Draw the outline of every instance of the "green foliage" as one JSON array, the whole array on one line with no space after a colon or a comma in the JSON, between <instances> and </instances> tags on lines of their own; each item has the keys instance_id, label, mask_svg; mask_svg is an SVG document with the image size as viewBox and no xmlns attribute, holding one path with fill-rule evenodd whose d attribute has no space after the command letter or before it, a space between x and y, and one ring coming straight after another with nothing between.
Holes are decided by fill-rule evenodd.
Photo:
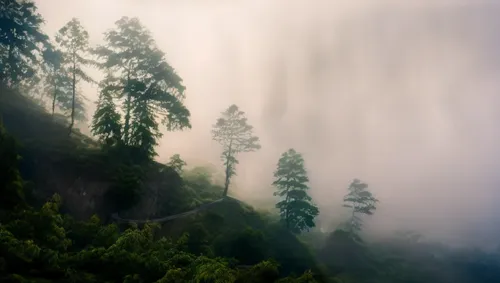
<instances>
[{"instance_id":1,"label":"green foliage","mask_svg":"<svg viewBox=\"0 0 500 283\"><path fill-rule=\"evenodd\" d=\"M356 214L372 215L376 208L375 204L379 201L373 197L372 193L367 190L368 185L355 178L348 188L349 193L344 197L344 207L352 208L352 215L350 221L349 226L351 233L354 233L360 231L362 226L362 219Z\"/></svg>"},{"instance_id":2,"label":"green foliage","mask_svg":"<svg viewBox=\"0 0 500 283\"><path fill-rule=\"evenodd\" d=\"M122 131L121 116L117 109L112 96L112 87L106 83L101 83L101 90L98 102L97 103L97 108L94 114L91 128L92 134L98 137L100 141L105 143L108 147L117 145L121 140ZM108 75L108 79L111 79Z\"/></svg>"},{"instance_id":3,"label":"green foliage","mask_svg":"<svg viewBox=\"0 0 500 283\"><path fill-rule=\"evenodd\" d=\"M275 180L272 185L276 187L277 191L273 194L280 197L282 199L275 205L280 211L281 218L286 225L287 229L297 233L307 230L315 226L314 219L319 213L318 209L312 202L310 196L306 193L309 189L308 182L309 182L302 155L293 149L289 149L288 151L282 154L278 162L277 169L274 173Z\"/></svg>"},{"instance_id":4,"label":"green foliage","mask_svg":"<svg viewBox=\"0 0 500 283\"><path fill-rule=\"evenodd\" d=\"M0 81L12 85L20 83L22 80L34 77L37 64L41 61L43 52L49 45L47 36L41 31L42 17L37 11L36 5L32 1L0 0Z\"/></svg>"},{"instance_id":5,"label":"green foliage","mask_svg":"<svg viewBox=\"0 0 500 283\"><path fill-rule=\"evenodd\" d=\"M105 33L105 45L97 47L94 52L100 60L99 67L107 72L108 76L101 82L101 88L109 98L122 100L121 110L125 113L123 127L121 131L123 143L140 149L143 154L151 159L156 155L154 148L162 135L159 128L160 123L166 126L168 130L182 129L191 127L189 120L190 113L183 103L185 88L182 84L182 80L165 60L165 54L157 48L154 40L147 29L143 27L137 18L122 17L116 24L116 28ZM110 136L114 127L103 128L98 125L104 114L96 113L98 118L94 120L94 128L99 129L98 134L102 136Z\"/></svg>"},{"instance_id":6,"label":"green foliage","mask_svg":"<svg viewBox=\"0 0 500 283\"><path fill-rule=\"evenodd\" d=\"M211 252L211 247L207 237L210 232L202 225L192 226L187 231L193 235L184 234L176 242L163 237L158 239L157 234L160 227L156 224L146 224L141 229L134 225L120 234L117 225L103 225L97 216L93 216L87 221L77 221L68 216L62 216L59 211L62 201L59 195L55 195L39 209L26 206L15 206L7 211L2 205L2 210L7 217L3 217L0 226L0 281L6 282L147 282L275 282L278 278L278 265L266 261L248 269L235 266L234 261L214 256ZM248 230L235 244L249 244L250 248L260 248L263 253L266 249L255 245L254 238L262 240L260 232ZM119 180L138 185L138 176L132 173L139 172L138 168L124 167L117 174ZM2 142L0 149L9 148L10 144ZM204 246L206 249L200 249L194 254L190 251ZM3 166L8 160L3 158L0 162ZM303 282L291 278L292 282ZM12 149L13 155L17 157L17 153ZM16 168L15 161L10 167ZM123 187L118 191L126 191Z\"/></svg>"},{"instance_id":7,"label":"green foliage","mask_svg":"<svg viewBox=\"0 0 500 283\"><path fill-rule=\"evenodd\" d=\"M20 157L18 154L18 145L15 139L7 133L0 121L0 176L0 207L3 209L12 209L17 206L23 204L25 200L25 196L23 188L23 181L18 169Z\"/></svg>"},{"instance_id":8,"label":"green foliage","mask_svg":"<svg viewBox=\"0 0 500 283\"><path fill-rule=\"evenodd\" d=\"M89 35L78 19L74 18L59 30L56 36L56 41L61 49L64 69L68 70L72 77L71 87L72 85L71 99L63 96L61 98L63 109L71 108L71 122L69 127L70 133L74 124L75 118L77 112L82 113L86 112L83 106L83 96L77 96L77 83L82 80L86 82L93 82L93 79L87 75L83 68L92 64L92 60L88 59L89 53Z\"/></svg>"},{"instance_id":9,"label":"green foliage","mask_svg":"<svg viewBox=\"0 0 500 283\"><path fill-rule=\"evenodd\" d=\"M259 138L253 135L253 126L249 125L244 112L239 110L237 106L233 104L221 113L222 117L218 119L216 123L213 127L212 133L213 139L221 144L223 148L221 158L224 163L226 176L223 196L227 195L229 185L231 177L236 174L235 167L238 163L236 156L238 153L255 151L261 148L259 142Z\"/></svg>"}]
</instances>

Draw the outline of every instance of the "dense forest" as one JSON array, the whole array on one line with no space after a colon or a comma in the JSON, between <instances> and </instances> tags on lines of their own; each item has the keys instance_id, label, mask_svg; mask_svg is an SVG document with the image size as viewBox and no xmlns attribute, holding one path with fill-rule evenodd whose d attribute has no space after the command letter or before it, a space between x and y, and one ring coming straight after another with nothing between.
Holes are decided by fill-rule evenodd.
<instances>
[{"instance_id":1,"label":"dense forest","mask_svg":"<svg viewBox=\"0 0 500 283\"><path fill-rule=\"evenodd\" d=\"M500 282L500 251L485 251L473 248L452 248L442 243L430 241L415 231L401 231L383 239L372 239L363 232L363 224L382 204L364 181L355 178L346 185L343 203L348 216L337 223L332 231L323 231L316 226L321 211L311 196L307 164L303 155L294 148L285 148L276 163L273 183L275 210L263 212L231 196L231 182L237 174L238 156L260 150L262 144L245 112L234 104L222 110L211 131L213 139L221 145L220 168L189 166L179 154L174 154L166 164L157 162L157 147L164 132L191 129L190 112L185 103L186 87L151 34L138 18L122 17L104 34L101 46L91 46L85 24L75 17L51 37L43 31L43 18L32 1L0 0L0 282L303 282L370 283L395 282L416 283L433 282L474 283ZM89 98L82 90L83 82L98 86L99 94L95 112L90 114L86 107ZM92 136L81 134L77 123L89 123ZM102 73L98 79L89 75L91 69Z\"/></svg>"}]
</instances>

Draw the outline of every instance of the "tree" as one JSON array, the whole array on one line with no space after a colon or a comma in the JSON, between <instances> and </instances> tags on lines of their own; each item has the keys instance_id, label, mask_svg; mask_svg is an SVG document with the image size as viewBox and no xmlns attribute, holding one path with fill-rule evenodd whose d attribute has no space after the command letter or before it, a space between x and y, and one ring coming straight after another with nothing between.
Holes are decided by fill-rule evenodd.
<instances>
[{"instance_id":1,"label":"tree","mask_svg":"<svg viewBox=\"0 0 500 283\"><path fill-rule=\"evenodd\" d=\"M47 75L46 73L44 84L44 92L51 95L51 111L54 116L56 104L58 104L62 107L61 102L71 96L71 87L72 81L68 71L63 64L63 53L59 50L52 48L44 52L44 60L46 67Z\"/></svg>"},{"instance_id":2,"label":"tree","mask_svg":"<svg viewBox=\"0 0 500 283\"><path fill-rule=\"evenodd\" d=\"M362 183L359 179L354 179L350 185L348 189L349 193L344 197L344 207L352 208L352 212L349 225L351 234L361 230L362 224L362 219L356 214L372 215L376 208L375 204L379 201L374 197L373 197L372 193L367 190L368 186L366 183Z\"/></svg>"},{"instance_id":3,"label":"tree","mask_svg":"<svg viewBox=\"0 0 500 283\"><path fill-rule=\"evenodd\" d=\"M97 104L97 108L94 114L91 129L92 134L98 136L99 140L109 146L116 145L121 139L121 133L122 129L121 120L121 115L117 110L112 95L113 87L107 80L102 85L99 98ZM108 80L113 79L108 74Z\"/></svg>"},{"instance_id":4,"label":"tree","mask_svg":"<svg viewBox=\"0 0 500 283\"><path fill-rule=\"evenodd\" d=\"M100 60L98 66L112 75L103 83L103 87L110 85L110 95L115 99L123 101L121 109L124 113L122 136L124 144L131 146L138 147L151 158L156 154L154 147L162 136L159 127L160 123L166 126L168 131L192 127L189 121L190 113L183 103L185 88L182 84L182 80L165 60L165 54L157 48L154 40L147 29L143 27L137 18L122 17L116 24L116 28L105 33L105 44L96 48L94 52Z\"/></svg>"},{"instance_id":5,"label":"tree","mask_svg":"<svg viewBox=\"0 0 500 283\"><path fill-rule=\"evenodd\" d=\"M78 19L74 18L59 30L56 36L56 41L59 45L63 53L63 62L71 74L72 78L72 96L70 100L62 101L64 106L68 106L68 102L71 101L71 121L69 127L69 133L71 133L75 121L76 105L83 106L83 100L79 96L77 99L77 83L82 80L86 82L93 82L93 79L84 72L83 67L93 64L91 60L87 58L89 55L89 35ZM80 109L80 113L85 112Z\"/></svg>"},{"instance_id":6,"label":"tree","mask_svg":"<svg viewBox=\"0 0 500 283\"><path fill-rule=\"evenodd\" d=\"M170 157L170 161L166 165L174 169L177 173L181 174L183 171L183 167L187 165L187 163L182 159L181 158L179 154L174 154L174 155Z\"/></svg>"},{"instance_id":7,"label":"tree","mask_svg":"<svg viewBox=\"0 0 500 283\"><path fill-rule=\"evenodd\" d=\"M244 112L239 110L237 106L233 104L221 113L222 117L218 119L216 123L213 127L212 134L214 140L220 143L223 147L221 158L225 166L225 184L223 196L227 196L228 189L231 177L235 175L235 167L238 162L236 155L242 152L252 152L261 148L258 137L253 135L253 127L247 123L247 119Z\"/></svg>"},{"instance_id":8,"label":"tree","mask_svg":"<svg viewBox=\"0 0 500 283\"><path fill-rule=\"evenodd\" d=\"M275 180L272 184L277 190L274 194L282 199L275 205L280 211L281 218L286 224L286 228L296 233L315 227L314 218L319 214L319 210L312 202L310 196L306 193L309 189L308 182L309 182L302 155L293 149L290 149L282 154L278 164L277 169L274 173Z\"/></svg>"},{"instance_id":9,"label":"tree","mask_svg":"<svg viewBox=\"0 0 500 283\"><path fill-rule=\"evenodd\" d=\"M0 81L10 85L18 83L24 79L32 77L35 73L34 69L40 61L44 49L49 45L48 40L48 36L41 31L42 17L37 11L36 5L31 1L5 0L0 0Z\"/></svg>"}]
</instances>

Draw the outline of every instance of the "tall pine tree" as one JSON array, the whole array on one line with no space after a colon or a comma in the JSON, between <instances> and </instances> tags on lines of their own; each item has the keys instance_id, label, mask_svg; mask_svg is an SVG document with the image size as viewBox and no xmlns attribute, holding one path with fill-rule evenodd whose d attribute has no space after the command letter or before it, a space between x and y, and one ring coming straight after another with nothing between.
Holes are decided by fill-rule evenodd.
<instances>
[{"instance_id":1,"label":"tall pine tree","mask_svg":"<svg viewBox=\"0 0 500 283\"><path fill-rule=\"evenodd\" d=\"M71 78L72 94L71 99L62 100L61 102L64 108L71 105L71 120L69 128L69 133L71 133L75 122L75 118L78 114L82 115L85 111L83 106L84 104L84 97L77 97L77 85L79 81L93 82L92 78L86 74L83 68L94 63L89 58L89 35L78 19L74 18L59 30L56 36L56 42L58 43L63 54L64 67L71 73Z\"/></svg>"},{"instance_id":2,"label":"tall pine tree","mask_svg":"<svg viewBox=\"0 0 500 283\"><path fill-rule=\"evenodd\" d=\"M122 101L120 107L124 115L122 138L124 144L130 146L138 148L151 159L157 154L154 149L162 135L160 131L160 124L165 125L168 131L192 127L189 121L190 113L183 103L185 88L182 84L182 80L165 60L165 54L157 48L154 40L147 29L143 27L137 18L124 17L116 22L116 28L105 33L105 44L95 49L95 53L100 60L99 67L111 74L112 78L108 78L102 82L104 88L106 84L112 85L110 92L113 99Z\"/></svg>"},{"instance_id":3,"label":"tall pine tree","mask_svg":"<svg viewBox=\"0 0 500 283\"><path fill-rule=\"evenodd\" d=\"M94 114L91 129L92 134L98 137L100 141L105 143L108 146L112 146L118 144L121 140L121 133L122 129L121 120L121 116L116 107L113 97L114 86L111 81L113 80L112 76L108 74L108 76L100 86L101 90L97 104L97 108Z\"/></svg>"},{"instance_id":4,"label":"tall pine tree","mask_svg":"<svg viewBox=\"0 0 500 283\"><path fill-rule=\"evenodd\" d=\"M224 111L213 127L212 134L214 140L220 143L223 147L221 158L225 166L225 186L223 196L227 196L227 194L231 178L236 174L235 167L238 163L236 157L238 153L255 151L261 148L258 137L253 135L253 126L249 125L243 111L240 111L236 105L232 105Z\"/></svg>"},{"instance_id":5,"label":"tall pine tree","mask_svg":"<svg viewBox=\"0 0 500 283\"><path fill-rule=\"evenodd\" d=\"M352 212L349 222L349 227L351 235L352 234L360 231L362 227L362 220L359 214L372 215L374 210L376 209L376 204L378 201L368 190L368 184L364 183L357 179L354 179L348 188L349 193L344 197L344 207L351 208Z\"/></svg>"},{"instance_id":6,"label":"tall pine tree","mask_svg":"<svg viewBox=\"0 0 500 283\"><path fill-rule=\"evenodd\" d=\"M272 184L278 190L273 194L280 197L280 201L275 205L280 211L281 218L289 230L295 233L299 233L310 228L315 227L314 218L319 214L319 210L312 202L311 198L307 192L309 189L308 182L309 182L302 155L293 149L290 149L281 155L278 164L277 169L274 173L275 180Z\"/></svg>"}]
</instances>

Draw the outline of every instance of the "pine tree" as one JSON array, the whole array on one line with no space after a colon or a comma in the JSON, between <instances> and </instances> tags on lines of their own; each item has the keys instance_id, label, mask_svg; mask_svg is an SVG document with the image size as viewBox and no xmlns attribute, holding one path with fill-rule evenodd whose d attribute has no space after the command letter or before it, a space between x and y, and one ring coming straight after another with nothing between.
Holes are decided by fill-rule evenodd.
<instances>
[{"instance_id":1,"label":"pine tree","mask_svg":"<svg viewBox=\"0 0 500 283\"><path fill-rule=\"evenodd\" d=\"M36 66L40 63L43 52L48 46L48 36L41 31L41 26L43 19L37 11L36 6L33 1L0 0L0 81L10 85L17 84L23 80L34 76Z\"/></svg>"},{"instance_id":2,"label":"pine tree","mask_svg":"<svg viewBox=\"0 0 500 283\"><path fill-rule=\"evenodd\" d=\"M121 138L121 132L122 128L121 121L121 115L117 110L112 96L113 90L113 86L110 81L107 81L101 88L99 99L97 103L97 108L94 114L91 128L92 134L98 136L99 140L109 146L113 146L120 142Z\"/></svg>"},{"instance_id":3,"label":"pine tree","mask_svg":"<svg viewBox=\"0 0 500 283\"><path fill-rule=\"evenodd\" d=\"M379 201L374 197L373 197L372 193L367 190L368 186L366 183L362 183L359 179L354 179L350 185L348 189L349 193L344 197L344 207L352 208L352 212L349 223L350 233L352 234L360 231L362 227L362 219L357 215L359 214L372 215L376 208L375 204Z\"/></svg>"},{"instance_id":4,"label":"pine tree","mask_svg":"<svg viewBox=\"0 0 500 283\"><path fill-rule=\"evenodd\" d=\"M240 111L236 105L232 105L223 112L221 113L222 117L218 119L216 123L213 127L212 134L214 140L220 143L223 147L221 158L225 166L225 186L223 196L227 196L227 194L231 177L236 174L235 167L238 163L236 156L238 153L255 151L261 148L259 142L259 138L253 135L253 126L249 125L243 111Z\"/></svg>"},{"instance_id":5,"label":"pine tree","mask_svg":"<svg viewBox=\"0 0 500 283\"><path fill-rule=\"evenodd\" d=\"M302 155L293 149L290 149L281 155L278 164L277 169L274 173L275 180L272 184L277 190L274 194L282 199L275 205L280 211L280 215L287 228L293 232L299 233L310 228L315 227L314 218L319 214L319 210L312 202L311 198L307 192L309 189L308 182L309 182Z\"/></svg>"},{"instance_id":6,"label":"pine tree","mask_svg":"<svg viewBox=\"0 0 500 283\"><path fill-rule=\"evenodd\" d=\"M84 106L84 97L77 97L77 85L79 81L92 82L94 80L84 72L83 67L93 64L89 57L89 37L88 33L81 24L79 20L74 18L59 30L56 36L56 41L59 45L63 53L63 62L71 74L72 78L72 94L71 99L61 100L62 107L67 108L71 102L71 120L69 128L69 134L72 131L75 120L79 115L80 118L85 111Z\"/></svg>"},{"instance_id":7,"label":"pine tree","mask_svg":"<svg viewBox=\"0 0 500 283\"><path fill-rule=\"evenodd\" d=\"M57 105L61 106L61 102L71 96L71 78L68 70L64 68L63 59L63 54L61 51L54 48L51 48L44 53L44 60L46 68L46 75L43 83L44 93L51 95L51 111L53 116Z\"/></svg>"},{"instance_id":8,"label":"pine tree","mask_svg":"<svg viewBox=\"0 0 500 283\"><path fill-rule=\"evenodd\" d=\"M169 131L192 127L189 121L190 113L183 103L185 88L182 84L182 80L165 60L165 54L157 48L155 42L147 29L142 26L138 19L124 17L117 21L115 29L105 33L106 44L95 49L94 52L101 61L99 67L113 74L113 98L123 101L121 108L124 114L124 120L122 134L122 139L125 145L139 147L141 151L151 158L156 155L154 149L162 135L159 128L160 123L166 126Z\"/></svg>"}]
</instances>

